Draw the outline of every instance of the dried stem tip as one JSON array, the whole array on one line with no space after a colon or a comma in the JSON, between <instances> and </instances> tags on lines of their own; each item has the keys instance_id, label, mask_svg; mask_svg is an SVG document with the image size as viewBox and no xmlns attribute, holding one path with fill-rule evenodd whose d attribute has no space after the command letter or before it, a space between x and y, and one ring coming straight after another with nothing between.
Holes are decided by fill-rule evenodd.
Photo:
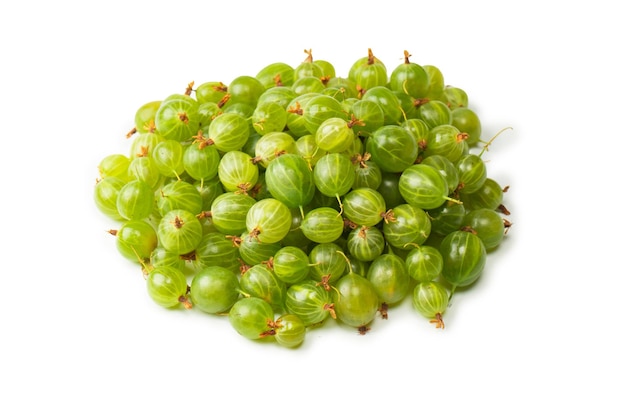
<instances>
[{"instance_id":1,"label":"dried stem tip","mask_svg":"<svg viewBox=\"0 0 626 418\"><path fill-rule=\"evenodd\" d=\"M407 50L404 50L404 63L406 64L410 64L409 57L411 56Z\"/></svg>"},{"instance_id":2,"label":"dried stem tip","mask_svg":"<svg viewBox=\"0 0 626 418\"><path fill-rule=\"evenodd\" d=\"M439 329L443 329L446 327L445 326L441 313L437 313L434 319L430 320L430 324L431 323L435 324L436 328Z\"/></svg>"}]
</instances>

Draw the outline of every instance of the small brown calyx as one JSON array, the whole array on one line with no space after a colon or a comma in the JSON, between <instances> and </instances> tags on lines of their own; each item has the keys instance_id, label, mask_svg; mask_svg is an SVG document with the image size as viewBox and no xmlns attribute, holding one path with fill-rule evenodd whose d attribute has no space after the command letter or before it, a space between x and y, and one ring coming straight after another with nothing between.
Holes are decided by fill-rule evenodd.
<instances>
[{"instance_id":1,"label":"small brown calyx","mask_svg":"<svg viewBox=\"0 0 626 418\"><path fill-rule=\"evenodd\" d=\"M504 228L504 232L506 235L511 227L512 227L513 223L506 219L503 219Z\"/></svg>"},{"instance_id":2,"label":"small brown calyx","mask_svg":"<svg viewBox=\"0 0 626 418\"><path fill-rule=\"evenodd\" d=\"M330 274L327 274L322 276L320 281L316 283L316 286L322 286L326 291L330 291L331 287L329 283L331 276Z\"/></svg>"},{"instance_id":3,"label":"small brown calyx","mask_svg":"<svg viewBox=\"0 0 626 418\"><path fill-rule=\"evenodd\" d=\"M127 131L126 138L128 139L132 137L136 132L137 134L137 129L138 128L134 127L128 132Z\"/></svg>"},{"instance_id":4,"label":"small brown calyx","mask_svg":"<svg viewBox=\"0 0 626 418\"><path fill-rule=\"evenodd\" d=\"M371 329L371 328L365 325L362 325L357 328L357 333L358 331L359 335L366 335Z\"/></svg>"},{"instance_id":5,"label":"small brown calyx","mask_svg":"<svg viewBox=\"0 0 626 418\"><path fill-rule=\"evenodd\" d=\"M367 90L360 85L356 85L357 94L357 98L360 99L361 99L366 92Z\"/></svg>"},{"instance_id":6,"label":"small brown calyx","mask_svg":"<svg viewBox=\"0 0 626 418\"><path fill-rule=\"evenodd\" d=\"M303 110L299 102L296 102L294 105L287 108L287 112L289 113L296 114L302 116L303 114Z\"/></svg>"},{"instance_id":7,"label":"small brown calyx","mask_svg":"<svg viewBox=\"0 0 626 418\"><path fill-rule=\"evenodd\" d=\"M406 50L404 50L404 63L406 64L410 64L409 57L412 55Z\"/></svg>"},{"instance_id":8,"label":"small brown calyx","mask_svg":"<svg viewBox=\"0 0 626 418\"><path fill-rule=\"evenodd\" d=\"M444 329L445 327L445 325L441 313L437 313L434 318L428 322L435 324L436 328L439 329Z\"/></svg>"},{"instance_id":9,"label":"small brown calyx","mask_svg":"<svg viewBox=\"0 0 626 418\"><path fill-rule=\"evenodd\" d=\"M365 154L357 154L352 157L351 160L353 164L359 164L360 168L366 168L368 167L366 163L366 162L370 160L371 156L371 154L367 152L363 153Z\"/></svg>"},{"instance_id":10,"label":"small brown calyx","mask_svg":"<svg viewBox=\"0 0 626 418\"><path fill-rule=\"evenodd\" d=\"M217 104L218 108L223 108L230 99L231 97L231 95L227 93L222 98Z\"/></svg>"},{"instance_id":11,"label":"small brown calyx","mask_svg":"<svg viewBox=\"0 0 626 418\"><path fill-rule=\"evenodd\" d=\"M363 126L367 125L361 120L357 119L355 115L353 114L351 115L351 119L347 124L348 128L352 129L355 126Z\"/></svg>"},{"instance_id":12,"label":"small brown calyx","mask_svg":"<svg viewBox=\"0 0 626 418\"><path fill-rule=\"evenodd\" d=\"M274 267L274 258L273 256L268 259L269 260L263 261L262 260L261 264L266 266L268 269L273 271Z\"/></svg>"},{"instance_id":13,"label":"small brown calyx","mask_svg":"<svg viewBox=\"0 0 626 418\"><path fill-rule=\"evenodd\" d=\"M391 222L396 222L397 220L393 211L393 209L390 209L385 212L381 214L381 216L386 224L390 223Z\"/></svg>"},{"instance_id":14,"label":"small brown calyx","mask_svg":"<svg viewBox=\"0 0 626 418\"><path fill-rule=\"evenodd\" d=\"M258 195L262 192L262 185L259 181L259 183L257 183L249 190L248 191L248 195L255 199L256 199Z\"/></svg>"},{"instance_id":15,"label":"small brown calyx","mask_svg":"<svg viewBox=\"0 0 626 418\"><path fill-rule=\"evenodd\" d=\"M118 230L113 229L109 229L111 230L105 231L111 235L116 236L117 236Z\"/></svg>"},{"instance_id":16,"label":"small brown calyx","mask_svg":"<svg viewBox=\"0 0 626 418\"><path fill-rule=\"evenodd\" d=\"M225 235L225 238L231 240L233 244L233 247L239 248L242 242L242 240L240 236L230 235Z\"/></svg>"},{"instance_id":17,"label":"small brown calyx","mask_svg":"<svg viewBox=\"0 0 626 418\"><path fill-rule=\"evenodd\" d=\"M274 320L268 319L267 322L267 326L271 329L278 329L282 327L282 320L280 319Z\"/></svg>"},{"instance_id":18,"label":"small brown calyx","mask_svg":"<svg viewBox=\"0 0 626 418\"><path fill-rule=\"evenodd\" d=\"M187 86L184 94L188 96L190 96L193 91L194 81L191 81Z\"/></svg>"},{"instance_id":19,"label":"small brown calyx","mask_svg":"<svg viewBox=\"0 0 626 418\"><path fill-rule=\"evenodd\" d=\"M259 333L260 338L264 338L270 336L276 335L278 329L282 327L281 320L279 319L275 321L270 319L267 320L267 325L268 329L260 334Z\"/></svg>"},{"instance_id":20,"label":"small brown calyx","mask_svg":"<svg viewBox=\"0 0 626 418\"><path fill-rule=\"evenodd\" d=\"M246 183L241 183L237 185L237 190L234 192L237 194L242 194L246 195L250 194L248 192L252 189L253 185L249 182L244 182Z\"/></svg>"},{"instance_id":21,"label":"small brown calyx","mask_svg":"<svg viewBox=\"0 0 626 418\"><path fill-rule=\"evenodd\" d=\"M258 242L260 242L259 238L258 238L261 233L261 231L259 227L258 226L254 228L248 233L248 241L251 242L254 240L255 240Z\"/></svg>"},{"instance_id":22,"label":"small brown calyx","mask_svg":"<svg viewBox=\"0 0 626 418\"><path fill-rule=\"evenodd\" d=\"M279 87L284 85L283 84L282 81L281 76L280 74L276 74L273 78L273 80L275 84L275 86Z\"/></svg>"},{"instance_id":23,"label":"small brown calyx","mask_svg":"<svg viewBox=\"0 0 626 418\"><path fill-rule=\"evenodd\" d=\"M138 151L135 156L139 158L146 157L149 155L149 149L147 146L143 145L141 146L140 146Z\"/></svg>"},{"instance_id":24,"label":"small brown calyx","mask_svg":"<svg viewBox=\"0 0 626 418\"><path fill-rule=\"evenodd\" d=\"M183 305L185 309L191 309L193 306L191 302L188 298L183 295L181 295L178 299L179 302Z\"/></svg>"},{"instance_id":25,"label":"small brown calyx","mask_svg":"<svg viewBox=\"0 0 626 418\"><path fill-rule=\"evenodd\" d=\"M419 107L429 102L431 100L428 98L419 98L413 100L413 106L415 107Z\"/></svg>"},{"instance_id":26,"label":"small brown calyx","mask_svg":"<svg viewBox=\"0 0 626 418\"><path fill-rule=\"evenodd\" d=\"M344 225L344 230L348 229L352 229L353 230L359 227L358 226L358 225L352 221L346 218L343 219Z\"/></svg>"},{"instance_id":27,"label":"small brown calyx","mask_svg":"<svg viewBox=\"0 0 626 418\"><path fill-rule=\"evenodd\" d=\"M468 232L474 235L478 235L478 232L470 226L469 225L465 225L460 228L460 231L467 232Z\"/></svg>"},{"instance_id":28,"label":"small brown calyx","mask_svg":"<svg viewBox=\"0 0 626 418\"><path fill-rule=\"evenodd\" d=\"M308 55L307 56L303 62L312 63L313 61L312 53L312 49L304 49L304 53Z\"/></svg>"},{"instance_id":29,"label":"small brown calyx","mask_svg":"<svg viewBox=\"0 0 626 418\"><path fill-rule=\"evenodd\" d=\"M358 237L364 239L368 238L367 237L367 231L371 228L363 224L358 233Z\"/></svg>"},{"instance_id":30,"label":"small brown calyx","mask_svg":"<svg viewBox=\"0 0 626 418\"><path fill-rule=\"evenodd\" d=\"M226 92L228 91L228 87L222 82L219 82L219 83L212 85L211 88L216 92Z\"/></svg>"},{"instance_id":31,"label":"small brown calyx","mask_svg":"<svg viewBox=\"0 0 626 418\"><path fill-rule=\"evenodd\" d=\"M156 125L153 118L151 120L146 123L145 123L143 127L145 131L149 133L153 133L156 132Z\"/></svg>"},{"instance_id":32,"label":"small brown calyx","mask_svg":"<svg viewBox=\"0 0 626 418\"><path fill-rule=\"evenodd\" d=\"M326 303L328 304L324 304L323 309L329 312L330 316L334 319L337 319L334 303Z\"/></svg>"},{"instance_id":33,"label":"small brown calyx","mask_svg":"<svg viewBox=\"0 0 626 418\"><path fill-rule=\"evenodd\" d=\"M195 250L193 250L189 253L180 255L179 257L184 261L193 261L197 260L197 256Z\"/></svg>"},{"instance_id":34,"label":"small brown calyx","mask_svg":"<svg viewBox=\"0 0 626 418\"><path fill-rule=\"evenodd\" d=\"M183 219L181 219L178 215L170 222L175 228L179 229L183 227L184 223Z\"/></svg>"},{"instance_id":35,"label":"small brown calyx","mask_svg":"<svg viewBox=\"0 0 626 418\"><path fill-rule=\"evenodd\" d=\"M456 139L457 143L460 143L469 139L469 134L464 132L460 132L462 133L457 134Z\"/></svg>"},{"instance_id":36,"label":"small brown calyx","mask_svg":"<svg viewBox=\"0 0 626 418\"><path fill-rule=\"evenodd\" d=\"M509 210L502 204L500 204L497 209L500 212L507 216L511 214Z\"/></svg>"},{"instance_id":37,"label":"small brown calyx","mask_svg":"<svg viewBox=\"0 0 626 418\"><path fill-rule=\"evenodd\" d=\"M189 122L189 118L186 112L181 112L177 114L180 121L186 124L190 123Z\"/></svg>"},{"instance_id":38,"label":"small brown calyx","mask_svg":"<svg viewBox=\"0 0 626 418\"><path fill-rule=\"evenodd\" d=\"M203 211L196 215L196 216L199 220L212 218L212 212L210 211Z\"/></svg>"},{"instance_id":39,"label":"small brown calyx","mask_svg":"<svg viewBox=\"0 0 626 418\"><path fill-rule=\"evenodd\" d=\"M388 305L386 302L382 302L380 307L378 310L378 311L380 314L382 319L387 320L388 318Z\"/></svg>"},{"instance_id":40,"label":"small brown calyx","mask_svg":"<svg viewBox=\"0 0 626 418\"><path fill-rule=\"evenodd\" d=\"M327 85L329 81L332 77L328 75L325 75L320 77L320 80L324 86L328 86Z\"/></svg>"},{"instance_id":41,"label":"small brown calyx","mask_svg":"<svg viewBox=\"0 0 626 418\"><path fill-rule=\"evenodd\" d=\"M267 337L276 335L276 329L272 328L269 329L259 334L259 338L261 338L262 339Z\"/></svg>"},{"instance_id":42,"label":"small brown calyx","mask_svg":"<svg viewBox=\"0 0 626 418\"><path fill-rule=\"evenodd\" d=\"M371 48L368 48L368 56L367 65L373 65L375 62L376 64L377 59L374 55Z\"/></svg>"},{"instance_id":43,"label":"small brown calyx","mask_svg":"<svg viewBox=\"0 0 626 418\"><path fill-rule=\"evenodd\" d=\"M251 267L251 266L247 264L241 259L239 259L240 267L239 265L239 270L241 275L245 274Z\"/></svg>"}]
</instances>

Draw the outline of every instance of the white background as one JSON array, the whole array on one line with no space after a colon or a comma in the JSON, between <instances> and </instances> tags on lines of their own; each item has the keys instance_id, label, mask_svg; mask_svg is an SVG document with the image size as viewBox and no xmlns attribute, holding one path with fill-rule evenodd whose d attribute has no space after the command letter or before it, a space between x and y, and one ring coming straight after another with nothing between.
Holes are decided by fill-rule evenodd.
<instances>
[{"instance_id":1,"label":"white background","mask_svg":"<svg viewBox=\"0 0 626 418\"><path fill-rule=\"evenodd\" d=\"M623 397L626 369L624 333L626 277L623 270L624 96L623 22L615 2L459 2L341 1L191 2L59 2L4 2L0 9L0 258L0 417L223 416L460 416L515 417L572 416L623 417L626 413ZM184 90L188 82L229 81L237 75L253 75L271 61L297 65L310 47L315 58L331 61L341 75L370 48L390 69L401 63L403 50L410 50L414 62L439 66L447 83L464 88L481 119L486 137L510 125L487 153L489 175L511 187L505 198L514 224L502 246L490 256L483 276L470 290L458 293L446 316L446 330L437 330L406 304L392 310L388 321L377 320L367 336L332 324L311 332L297 351L245 340L233 331L225 318L163 309L149 300L138 268L122 260L106 230L115 226L96 210L92 198L99 160L108 154L128 151L127 134L138 106Z\"/></svg>"}]
</instances>

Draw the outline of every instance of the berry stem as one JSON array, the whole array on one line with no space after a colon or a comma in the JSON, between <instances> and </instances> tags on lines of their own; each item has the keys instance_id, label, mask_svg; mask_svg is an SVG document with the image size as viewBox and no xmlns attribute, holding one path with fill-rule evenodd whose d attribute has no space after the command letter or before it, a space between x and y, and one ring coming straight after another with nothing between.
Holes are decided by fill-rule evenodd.
<instances>
[{"instance_id":1,"label":"berry stem","mask_svg":"<svg viewBox=\"0 0 626 418\"><path fill-rule=\"evenodd\" d=\"M337 251L338 254L342 255L346 262L348 266L349 272L351 275L353 272L352 266L349 259L344 252L340 251Z\"/></svg>"},{"instance_id":2,"label":"berry stem","mask_svg":"<svg viewBox=\"0 0 626 418\"><path fill-rule=\"evenodd\" d=\"M341 216L343 212L344 206L341 200L341 197L337 194L335 195L339 205L340 210L337 215L337 217Z\"/></svg>"},{"instance_id":3,"label":"berry stem","mask_svg":"<svg viewBox=\"0 0 626 418\"><path fill-rule=\"evenodd\" d=\"M511 129L511 130L514 128L510 127L505 127L499 131L488 141L487 141L483 147L482 151L477 155L480 157L482 157L483 153L488 150L489 147L493 142L500 134L506 130Z\"/></svg>"},{"instance_id":4,"label":"berry stem","mask_svg":"<svg viewBox=\"0 0 626 418\"><path fill-rule=\"evenodd\" d=\"M445 196L445 199L450 202L452 202L458 204L463 204L463 202L457 199L447 196Z\"/></svg>"}]
</instances>

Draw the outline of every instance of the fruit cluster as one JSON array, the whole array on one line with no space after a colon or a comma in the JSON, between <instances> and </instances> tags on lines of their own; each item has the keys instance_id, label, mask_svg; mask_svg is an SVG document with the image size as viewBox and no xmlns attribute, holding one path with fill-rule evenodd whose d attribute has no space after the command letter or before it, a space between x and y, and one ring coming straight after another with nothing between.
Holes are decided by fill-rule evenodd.
<instances>
[{"instance_id":1,"label":"fruit cluster","mask_svg":"<svg viewBox=\"0 0 626 418\"><path fill-rule=\"evenodd\" d=\"M221 82L190 83L185 92L143 104L135 113L135 126L127 135L131 142L129 154L112 154L102 158L93 197L100 211L120 224L112 231L119 253L142 268L150 298L165 308L193 308L209 314L226 315L237 333L251 339L273 339L282 346L296 347L303 343L307 329L333 319L364 335L376 317L387 319L389 310L411 296L415 309L438 327L444 328L443 315L454 292L475 282L483 271L488 253L499 246L510 226L503 200L504 189L489 176L482 156L492 141L481 140L481 124L463 89L444 84L442 72L435 66L414 64L405 50L405 60L390 72L370 49L367 55L355 61L346 77L337 76L331 62L313 59L311 52L295 67L279 62L267 65L254 76L239 76L226 85Z\"/></svg>"}]
</instances>

